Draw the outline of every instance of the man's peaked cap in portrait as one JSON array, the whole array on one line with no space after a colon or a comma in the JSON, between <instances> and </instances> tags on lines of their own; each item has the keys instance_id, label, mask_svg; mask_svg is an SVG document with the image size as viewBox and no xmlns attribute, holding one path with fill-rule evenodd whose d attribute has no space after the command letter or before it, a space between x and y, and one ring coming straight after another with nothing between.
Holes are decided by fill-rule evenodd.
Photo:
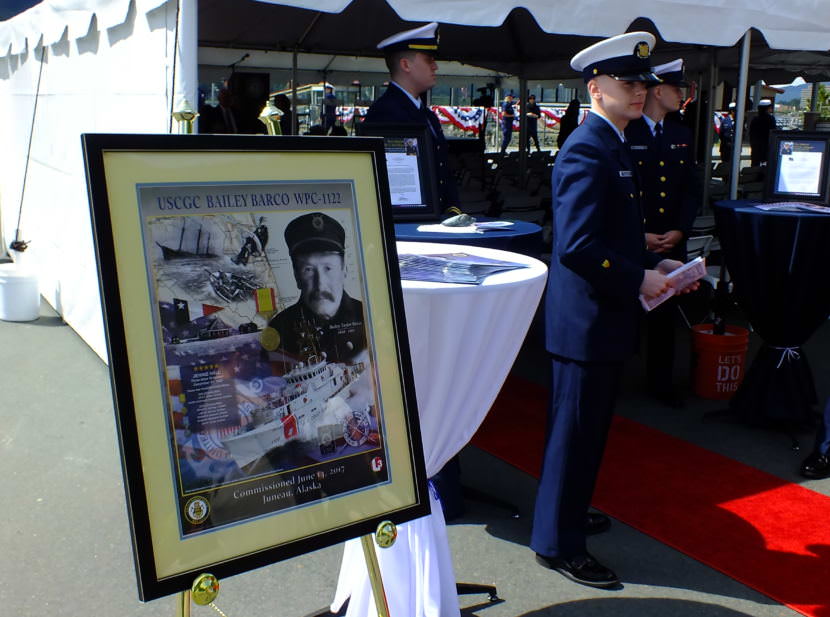
<instances>
[{"instance_id":1,"label":"man's peaked cap in portrait","mask_svg":"<svg viewBox=\"0 0 830 617\"><path fill-rule=\"evenodd\" d=\"M331 217L323 213L315 212L300 216L292 220L285 228L284 236L291 256L316 252L335 252L343 254L345 245L345 231L341 224Z\"/></svg>"}]
</instances>

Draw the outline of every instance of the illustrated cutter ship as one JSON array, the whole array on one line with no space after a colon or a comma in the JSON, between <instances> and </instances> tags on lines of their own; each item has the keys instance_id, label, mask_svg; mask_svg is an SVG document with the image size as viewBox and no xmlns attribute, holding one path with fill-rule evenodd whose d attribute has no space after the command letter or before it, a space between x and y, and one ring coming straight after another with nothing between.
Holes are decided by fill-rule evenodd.
<instances>
[{"instance_id":1,"label":"illustrated cutter ship","mask_svg":"<svg viewBox=\"0 0 830 617\"><path fill-rule=\"evenodd\" d=\"M327 401L345 388L360 373L362 365L347 366L339 363L330 363L313 355L307 364L300 362L283 376L288 385L285 392L252 412L252 422L235 435L224 438L223 444L240 468L244 468L269 452L294 440L313 441L317 439L317 430L326 409Z\"/></svg>"}]
</instances>

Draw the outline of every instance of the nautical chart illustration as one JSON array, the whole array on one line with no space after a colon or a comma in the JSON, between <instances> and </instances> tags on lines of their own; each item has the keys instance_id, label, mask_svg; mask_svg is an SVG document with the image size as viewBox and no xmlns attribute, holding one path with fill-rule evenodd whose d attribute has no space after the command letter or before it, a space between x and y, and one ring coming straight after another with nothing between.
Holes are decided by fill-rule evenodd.
<instances>
[{"instance_id":1,"label":"nautical chart illustration","mask_svg":"<svg viewBox=\"0 0 830 617\"><path fill-rule=\"evenodd\" d=\"M187 185L139 186L148 276L158 309L157 344L166 380L173 467L178 487L182 536L388 482L382 412L371 340L366 336L369 314L350 184L271 183L248 185ZM317 197L326 195L331 204L312 203Z\"/></svg>"}]
</instances>

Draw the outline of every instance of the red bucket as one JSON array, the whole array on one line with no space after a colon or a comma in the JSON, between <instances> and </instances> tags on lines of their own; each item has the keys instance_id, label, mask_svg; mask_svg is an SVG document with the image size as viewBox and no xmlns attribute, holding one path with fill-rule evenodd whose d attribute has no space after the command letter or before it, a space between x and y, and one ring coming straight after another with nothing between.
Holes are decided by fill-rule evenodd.
<instances>
[{"instance_id":1,"label":"red bucket","mask_svg":"<svg viewBox=\"0 0 830 617\"><path fill-rule=\"evenodd\" d=\"M723 400L731 398L737 390L744 377L749 335L748 329L726 325L726 334L718 335L712 333L713 324L699 324L692 327L694 358L693 365L693 380L695 393L702 398Z\"/></svg>"}]
</instances>

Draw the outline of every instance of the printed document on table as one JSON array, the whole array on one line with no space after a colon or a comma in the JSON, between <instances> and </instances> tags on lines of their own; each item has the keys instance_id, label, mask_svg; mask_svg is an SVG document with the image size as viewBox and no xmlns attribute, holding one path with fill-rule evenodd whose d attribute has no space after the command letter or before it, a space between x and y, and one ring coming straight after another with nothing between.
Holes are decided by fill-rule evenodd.
<instances>
[{"instance_id":1,"label":"printed document on table","mask_svg":"<svg viewBox=\"0 0 830 617\"><path fill-rule=\"evenodd\" d=\"M822 174L822 164L825 155L824 148L824 143L814 142L796 142L791 143L787 142L781 144L782 148L789 144L790 151L786 153L782 152L779 159L779 164L775 187L776 193L783 193L818 196L820 192L820 186Z\"/></svg>"}]
</instances>

